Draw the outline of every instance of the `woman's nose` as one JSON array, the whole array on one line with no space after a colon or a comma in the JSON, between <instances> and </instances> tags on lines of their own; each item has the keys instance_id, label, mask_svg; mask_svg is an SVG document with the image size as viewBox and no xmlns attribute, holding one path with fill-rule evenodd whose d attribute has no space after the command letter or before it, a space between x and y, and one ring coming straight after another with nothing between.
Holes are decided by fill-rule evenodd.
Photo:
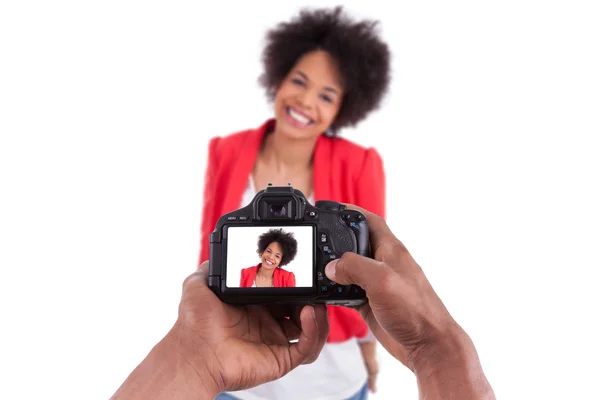
<instances>
[{"instance_id":1,"label":"woman's nose","mask_svg":"<svg viewBox=\"0 0 600 400\"><path fill-rule=\"evenodd\" d=\"M311 93L313 92L309 90L305 90L299 95L298 100L298 105L301 110L301 111L308 110L312 110L314 103L315 94Z\"/></svg>"}]
</instances>

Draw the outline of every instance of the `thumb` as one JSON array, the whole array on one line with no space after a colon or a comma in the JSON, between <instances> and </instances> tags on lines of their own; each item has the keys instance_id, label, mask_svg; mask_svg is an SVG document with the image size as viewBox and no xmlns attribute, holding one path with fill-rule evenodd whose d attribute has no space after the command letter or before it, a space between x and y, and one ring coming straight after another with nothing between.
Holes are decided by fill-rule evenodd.
<instances>
[{"instance_id":1,"label":"thumb","mask_svg":"<svg viewBox=\"0 0 600 400\"><path fill-rule=\"evenodd\" d=\"M366 290L376 284L382 282L382 275L384 272L384 265L380 262L373 259L361 256L355 253L347 252L340 259L334 260L327 264L325 271L327 278L341 285L355 284Z\"/></svg>"}]
</instances>

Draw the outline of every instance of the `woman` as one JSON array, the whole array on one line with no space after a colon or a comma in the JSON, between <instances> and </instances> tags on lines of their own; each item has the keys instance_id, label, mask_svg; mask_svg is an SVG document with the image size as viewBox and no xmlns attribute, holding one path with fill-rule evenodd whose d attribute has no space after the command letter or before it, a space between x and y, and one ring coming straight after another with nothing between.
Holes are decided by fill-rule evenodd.
<instances>
[{"instance_id":1,"label":"woman","mask_svg":"<svg viewBox=\"0 0 600 400\"><path fill-rule=\"evenodd\" d=\"M200 262L209 258L209 236L221 215L249 204L257 191L269 185L292 185L303 192L312 204L319 200L331 200L359 205L385 218L385 180L382 160L375 149L362 147L337 136L342 128L356 125L379 106L389 83L389 53L387 45L380 40L371 21L355 22L343 15L339 7L332 10L303 11L296 19L279 25L268 33L263 56L264 72L260 79L269 99L274 102L274 117L254 129L245 130L223 137L213 137L209 143L208 164L205 176L204 199L201 229ZM352 309L328 305L330 331L325 348L314 363L300 367L278 380L249 390L220 395L219 399L365 399L368 387L373 391L377 374L376 342L360 315Z\"/></svg>"},{"instance_id":2,"label":"woman","mask_svg":"<svg viewBox=\"0 0 600 400\"><path fill-rule=\"evenodd\" d=\"M243 269L241 272L240 287L244 288L251 287L296 287L295 275L291 272L282 269L282 267L290 263L294 258L297 252L297 242L292 233L285 232L281 229L272 229L259 236L257 252L261 260L258 265Z\"/></svg>"}]
</instances>

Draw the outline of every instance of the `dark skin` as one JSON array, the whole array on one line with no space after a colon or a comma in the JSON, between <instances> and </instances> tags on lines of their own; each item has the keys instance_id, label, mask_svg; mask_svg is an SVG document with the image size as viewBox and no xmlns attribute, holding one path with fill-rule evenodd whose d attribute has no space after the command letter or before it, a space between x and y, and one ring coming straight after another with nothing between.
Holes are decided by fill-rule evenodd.
<instances>
[{"instance_id":1,"label":"dark skin","mask_svg":"<svg viewBox=\"0 0 600 400\"><path fill-rule=\"evenodd\" d=\"M277 379L300 365L312 363L316 359L326 340L329 330L326 308L321 305L288 308L290 309L258 306L234 307L221 302L208 287L208 263L204 262L184 283L178 318L172 329L131 374L112 399L213 399L219 393L226 390L236 390L251 387ZM297 338L298 343L289 343Z\"/></svg>"},{"instance_id":2,"label":"dark skin","mask_svg":"<svg viewBox=\"0 0 600 400\"><path fill-rule=\"evenodd\" d=\"M346 253L339 259L328 264L325 272L329 279L341 284L357 284L366 291L368 302L357 308L378 340L388 352L414 372L419 386L420 398L429 399L494 399L495 395L484 374L471 339L452 317L418 265L401 241L395 237L383 219L357 206L348 205L349 208L361 211L367 218L374 258L366 258L354 253Z\"/></svg>"},{"instance_id":3,"label":"dark skin","mask_svg":"<svg viewBox=\"0 0 600 400\"><path fill-rule=\"evenodd\" d=\"M207 286L207 261L184 284L178 319L173 328L126 380L112 398L117 399L213 399L220 392L249 388L281 377L297 366L315 361L323 347L328 333L327 312L323 306L307 306L291 310L291 319L285 319L285 310L253 306L232 306L223 304ZM357 207L348 207L361 210L368 221L374 260L349 252L327 266L326 273L329 278L341 284L356 283L365 289L369 302L357 308L379 341L392 356L409 367L415 373L421 399L495 399L495 395L482 369L475 347L467 334L454 320L407 249L391 232L383 219ZM288 343L293 338L300 338L297 344Z\"/></svg>"}]
</instances>

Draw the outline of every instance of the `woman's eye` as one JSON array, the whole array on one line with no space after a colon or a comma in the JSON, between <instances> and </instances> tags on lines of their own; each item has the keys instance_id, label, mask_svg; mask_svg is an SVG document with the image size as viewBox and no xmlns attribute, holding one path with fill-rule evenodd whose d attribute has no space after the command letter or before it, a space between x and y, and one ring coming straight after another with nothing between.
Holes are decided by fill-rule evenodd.
<instances>
[{"instance_id":1,"label":"woman's eye","mask_svg":"<svg viewBox=\"0 0 600 400\"><path fill-rule=\"evenodd\" d=\"M302 86L304 86L304 82L302 80L296 78L292 79L292 81L295 85L296 84Z\"/></svg>"},{"instance_id":2,"label":"woman's eye","mask_svg":"<svg viewBox=\"0 0 600 400\"><path fill-rule=\"evenodd\" d=\"M326 95L321 95L321 98L327 102L330 103L334 102L332 101L334 100L330 97Z\"/></svg>"}]
</instances>

